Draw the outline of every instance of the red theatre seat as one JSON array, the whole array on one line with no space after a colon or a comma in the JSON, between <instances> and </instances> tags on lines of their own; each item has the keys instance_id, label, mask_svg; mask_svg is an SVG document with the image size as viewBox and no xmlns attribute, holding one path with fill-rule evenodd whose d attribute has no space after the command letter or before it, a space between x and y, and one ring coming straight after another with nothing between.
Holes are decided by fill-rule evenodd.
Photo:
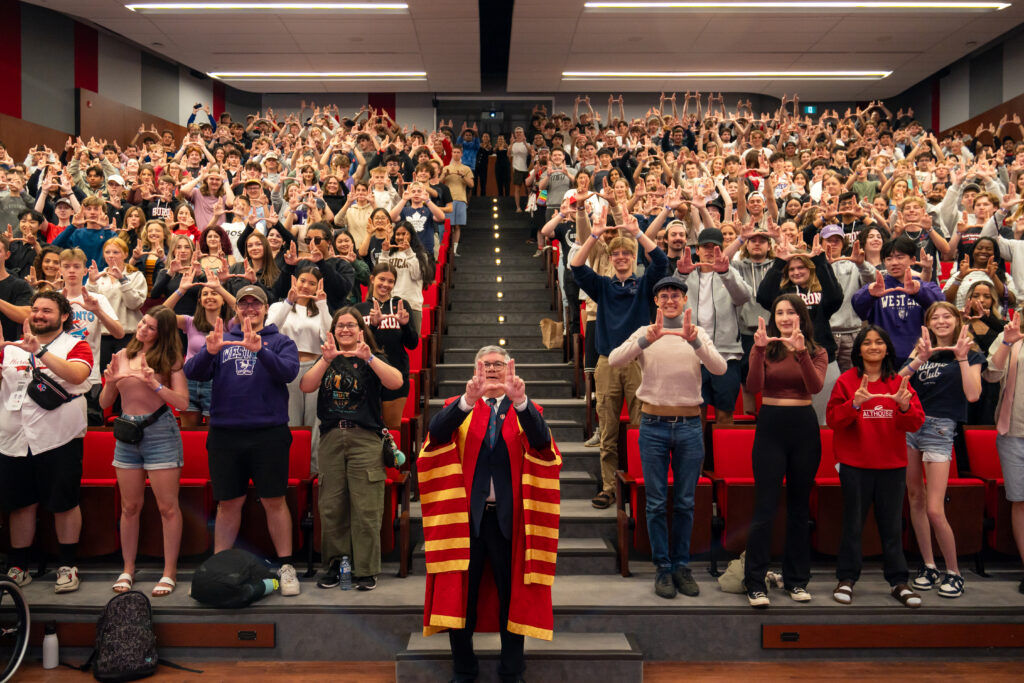
<instances>
[{"instance_id":1,"label":"red theatre seat","mask_svg":"<svg viewBox=\"0 0 1024 683\"><path fill-rule=\"evenodd\" d=\"M1001 553L1016 556L1018 552L1013 535L1011 516L1012 506L1006 497L1003 475L996 442L997 431L992 428L965 428L965 438L970 472L961 473L965 476L980 478L985 484L985 512L987 531L986 537L989 547ZM957 538L958 546L961 539Z\"/></svg>"},{"instance_id":2,"label":"red theatre seat","mask_svg":"<svg viewBox=\"0 0 1024 683\"><path fill-rule=\"evenodd\" d=\"M985 499L985 482L973 477L961 477L958 472L955 453L950 468L945 500L945 513L956 540L957 555L979 554L982 549L984 540ZM919 549L910 516L908 498L905 502L905 517L907 521L905 528L904 546L908 551L918 553ZM933 533L932 538L932 545L936 555L940 554Z\"/></svg>"},{"instance_id":3,"label":"red theatre seat","mask_svg":"<svg viewBox=\"0 0 1024 683\"><path fill-rule=\"evenodd\" d=\"M713 426L712 439L714 470L707 473L713 483L721 530L721 545L726 551L737 554L745 550L749 527L752 520L755 502L755 494L751 455L755 431L753 427L723 427ZM785 490L780 491L772 534L772 555L781 555L784 546L785 526Z\"/></svg>"},{"instance_id":4,"label":"red theatre seat","mask_svg":"<svg viewBox=\"0 0 1024 683\"><path fill-rule=\"evenodd\" d=\"M631 547L639 552L650 554L651 550L646 518L646 490L638 441L639 429L632 428L627 431L627 470L616 472L617 531L620 574L624 576L630 576L629 563L629 552ZM709 478L703 476L698 479L695 495L693 528L690 543L690 556L709 551L711 547L712 484ZM673 477L670 469L668 476L667 509L667 519L670 530L672 521Z\"/></svg>"}]
</instances>

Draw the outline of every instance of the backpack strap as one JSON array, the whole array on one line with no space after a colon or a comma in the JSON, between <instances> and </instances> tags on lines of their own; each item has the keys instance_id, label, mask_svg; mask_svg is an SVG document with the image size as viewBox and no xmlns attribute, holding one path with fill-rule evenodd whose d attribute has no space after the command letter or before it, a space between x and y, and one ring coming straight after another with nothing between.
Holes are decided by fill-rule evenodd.
<instances>
[{"instance_id":1,"label":"backpack strap","mask_svg":"<svg viewBox=\"0 0 1024 683\"><path fill-rule=\"evenodd\" d=\"M183 671L199 674L205 673L201 670L184 667L184 666L177 664L163 658L158 658L158 665L164 666L178 670Z\"/></svg>"}]
</instances>

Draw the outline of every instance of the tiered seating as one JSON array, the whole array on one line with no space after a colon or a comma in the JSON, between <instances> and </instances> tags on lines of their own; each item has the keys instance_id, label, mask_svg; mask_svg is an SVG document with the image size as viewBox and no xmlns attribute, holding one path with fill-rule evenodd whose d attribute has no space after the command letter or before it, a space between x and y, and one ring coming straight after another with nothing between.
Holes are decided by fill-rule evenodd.
<instances>
[{"instance_id":1,"label":"tiered seating","mask_svg":"<svg viewBox=\"0 0 1024 683\"><path fill-rule=\"evenodd\" d=\"M810 500L811 518L813 522L812 548L818 552L834 556L838 555L842 530L843 502L841 487L832 445L833 431L824 427L821 431L821 459ZM882 551L873 509L868 512L862 535L862 553L866 556L879 555Z\"/></svg>"},{"instance_id":2,"label":"tiered seating","mask_svg":"<svg viewBox=\"0 0 1024 683\"><path fill-rule=\"evenodd\" d=\"M629 552L631 548L643 553L651 553L646 514L646 491L638 442L639 430L634 428L627 431L627 470L616 472L617 531L620 572L623 577L630 576L629 565ZM703 475L698 481L695 496L693 528L690 543L690 555L707 552L711 547L712 481ZM669 469L667 500L667 518L670 529L672 518L673 475Z\"/></svg>"},{"instance_id":3,"label":"tiered seating","mask_svg":"<svg viewBox=\"0 0 1024 683\"><path fill-rule=\"evenodd\" d=\"M1018 551L1013 537L1011 504L1006 498L1003 474L996 444L996 429L972 427L964 430L970 471L962 473L965 477L973 477L983 480L985 488L985 538L989 548L1008 555L1016 555Z\"/></svg>"}]
</instances>

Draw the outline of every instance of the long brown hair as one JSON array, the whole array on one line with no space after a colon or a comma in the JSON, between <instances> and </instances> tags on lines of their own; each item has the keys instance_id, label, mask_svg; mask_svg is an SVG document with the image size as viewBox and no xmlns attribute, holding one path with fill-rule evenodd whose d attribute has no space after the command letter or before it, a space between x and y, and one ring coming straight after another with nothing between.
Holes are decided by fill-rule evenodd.
<instances>
[{"instance_id":1,"label":"long brown hair","mask_svg":"<svg viewBox=\"0 0 1024 683\"><path fill-rule=\"evenodd\" d=\"M806 304L798 294L790 293L779 295L772 304L767 329L768 337L777 337L781 335L775 319L775 313L779 304L784 301L790 303L798 315L800 322L800 329L805 341L805 346L808 354L813 357L817 353L818 347L814 340L814 334L813 325ZM766 352L766 358L775 361L784 359L788 355L789 350L782 341L769 342Z\"/></svg>"},{"instance_id":2,"label":"long brown hair","mask_svg":"<svg viewBox=\"0 0 1024 683\"><path fill-rule=\"evenodd\" d=\"M336 311L332 318L329 333L330 338L334 343L336 348L338 348L337 339L334 332L338 321L340 317L347 314L353 317L358 325L363 335L363 341L370 347L372 352L377 355L381 355L381 352L370 329L366 324L362 313L352 306L346 306Z\"/></svg>"},{"instance_id":3,"label":"long brown hair","mask_svg":"<svg viewBox=\"0 0 1024 683\"><path fill-rule=\"evenodd\" d=\"M789 266L793 260L800 260L809 271L808 284L803 288L810 292L817 292L821 291L821 287L814 262L806 254L796 254L789 258L783 271L780 283L780 290L784 290L789 287L793 287L799 289L801 287L790 281L789 276Z\"/></svg>"},{"instance_id":4,"label":"long brown hair","mask_svg":"<svg viewBox=\"0 0 1024 683\"><path fill-rule=\"evenodd\" d=\"M152 317L157 322L157 333L155 341L145 357L147 365L158 375L168 380L171 372L181 366L182 360L182 348L177 326L177 317L173 310L163 305L156 305L148 310L145 315ZM128 359L133 359L143 348L143 343L134 336L126 347L126 355Z\"/></svg>"},{"instance_id":5,"label":"long brown hair","mask_svg":"<svg viewBox=\"0 0 1024 683\"><path fill-rule=\"evenodd\" d=\"M278 267L270 245L266 238L262 233L254 231L246 237L246 242L253 237L256 237L262 244L264 251L262 259L262 272L257 272L258 281L269 288L273 288L279 275L280 271ZM246 259L249 263L255 269L252 259L248 254L247 249L245 249ZM282 250L286 249L286 245L282 245Z\"/></svg>"}]
</instances>

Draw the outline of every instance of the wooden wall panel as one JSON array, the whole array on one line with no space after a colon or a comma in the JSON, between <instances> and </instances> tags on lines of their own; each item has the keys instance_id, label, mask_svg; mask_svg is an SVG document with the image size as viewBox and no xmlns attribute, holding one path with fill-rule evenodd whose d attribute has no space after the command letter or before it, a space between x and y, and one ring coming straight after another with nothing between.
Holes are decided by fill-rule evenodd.
<instances>
[{"instance_id":1,"label":"wooden wall panel","mask_svg":"<svg viewBox=\"0 0 1024 683\"><path fill-rule=\"evenodd\" d=\"M90 137L111 140L116 139L123 146L134 137L140 124L145 124L147 129L154 124L158 130L170 129L174 131L176 140L180 143L186 131L184 126L150 114L126 105L87 89L78 89L78 124L81 137L86 140Z\"/></svg>"},{"instance_id":2,"label":"wooden wall panel","mask_svg":"<svg viewBox=\"0 0 1024 683\"><path fill-rule=\"evenodd\" d=\"M942 132L944 134L950 130L957 129L974 137L977 127L981 124L987 125L991 123L998 127L999 121L1003 115L1011 116L1016 113L1024 118L1024 93L998 106ZM1004 135L1008 135L1020 142L1021 136L1017 126L1011 124L1004 129ZM988 143L992 137L986 133L981 136L981 140Z\"/></svg>"},{"instance_id":3,"label":"wooden wall panel","mask_svg":"<svg viewBox=\"0 0 1024 683\"><path fill-rule=\"evenodd\" d=\"M7 147L9 154L18 162L23 161L30 147L39 144L47 145L59 155L63 149L67 138L72 132L60 131L4 114L0 114L0 139Z\"/></svg>"}]
</instances>

